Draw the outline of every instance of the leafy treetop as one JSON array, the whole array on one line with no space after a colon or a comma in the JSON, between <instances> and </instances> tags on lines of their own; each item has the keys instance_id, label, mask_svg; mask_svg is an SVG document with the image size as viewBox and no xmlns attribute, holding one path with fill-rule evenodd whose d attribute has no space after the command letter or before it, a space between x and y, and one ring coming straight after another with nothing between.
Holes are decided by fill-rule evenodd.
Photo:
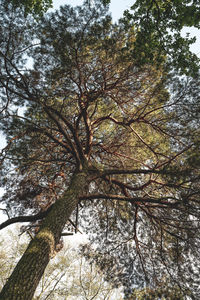
<instances>
[{"instance_id":1,"label":"leafy treetop","mask_svg":"<svg viewBox=\"0 0 200 300\"><path fill-rule=\"evenodd\" d=\"M137 36L133 53L133 57L137 59L140 64L155 62L159 65L161 61L165 60L168 56L168 65L180 71L180 73L194 76L197 74L199 67L199 60L197 56L190 51L190 45L195 42L196 38L190 38L189 33L185 38L180 34L184 26L193 27L200 29L200 1L180 0L169 0L165 1L161 0L136 0L130 10L125 10L123 20L127 27L132 26ZM111 0L106 0L102 2L107 5Z\"/></svg>"}]
</instances>

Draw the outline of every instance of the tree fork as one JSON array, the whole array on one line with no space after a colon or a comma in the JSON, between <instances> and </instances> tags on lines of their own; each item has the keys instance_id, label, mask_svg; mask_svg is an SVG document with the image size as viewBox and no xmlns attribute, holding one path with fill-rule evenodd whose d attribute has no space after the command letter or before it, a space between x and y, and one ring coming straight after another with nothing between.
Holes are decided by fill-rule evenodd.
<instances>
[{"instance_id":1,"label":"tree fork","mask_svg":"<svg viewBox=\"0 0 200 300\"><path fill-rule=\"evenodd\" d=\"M83 170L74 174L68 189L59 200L55 203L45 219L44 220L38 233L30 243L27 249L18 263L10 277L0 293L0 300L28 300L32 299L36 289L48 263L55 250L55 246L59 241L63 229L72 212L76 209L80 194L88 187L88 173Z\"/></svg>"}]
</instances>

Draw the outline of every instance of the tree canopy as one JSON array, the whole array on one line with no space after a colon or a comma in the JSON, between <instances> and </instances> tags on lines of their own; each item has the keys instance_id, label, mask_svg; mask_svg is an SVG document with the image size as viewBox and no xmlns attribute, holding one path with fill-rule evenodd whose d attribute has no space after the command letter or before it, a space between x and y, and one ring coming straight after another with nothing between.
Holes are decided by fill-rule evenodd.
<instances>
[{"instance_id":1,"label":"tree canopy","mask_svg":"<svg viewBox=\"0 0 200 300\"><path fill-rule=\"evenodd\" d=\"M82 252L90 261L94 260L107 275L107 279L117 286L122 282L127 299L134 291L134 287L154 289L160 286L169 286L170 291L175 289L179 295L199 296L199 279L195 270L199 270L199 162L197 156L199 149L199 77L180 77L176 69L169 68L168 59L163 59L154 65L147 60L140 63L133 54L137 46L138 34L134 27L123 23L113 24L107 8L102 5L100 0L93 5L87 2L83 6L74 8L67 5L55 12L47 15L37 22L25 17L19 8L15 12L2 2L1 19L4 26L1 37L0 63L1 113L1 129L7 137L7 145L1 152L1 185L6 191L0 202L5 203L7 211L11 218L0 225L0 229L16 222L29 222L33 238L0 294L1 300L31 299L49 261L59 248L61 236L66 226L73 226L77 232L79 222L84 230L88 232L92 245L83 247Z\"/></svg>"}]
</instances>

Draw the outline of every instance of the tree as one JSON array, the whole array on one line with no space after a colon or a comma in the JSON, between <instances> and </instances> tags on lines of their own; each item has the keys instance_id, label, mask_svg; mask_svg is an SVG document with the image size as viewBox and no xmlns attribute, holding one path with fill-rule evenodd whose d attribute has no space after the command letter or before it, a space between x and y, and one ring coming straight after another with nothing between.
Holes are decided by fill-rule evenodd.
<instances>
[{"instance_id":1,"label":"tree","mask_svg":"<svg viewBox=\"0 0 200 300\"><path fill-rule=\"evenodd\" d=\"M115 277L116 286L120 280L127 288L127 273L130 279L129 288L133 284L155 286L160 282L178 285L186 294L189 288L194 295L198 295L199 291L195 290L196 278L192 277L188 286L189 260L199 256L197 249L199 244L199 200L197 191L199 176L198 166L192 166L189 162L189 157L198 144L193 141L194 134L186 140L184 127L178 126L177 114L172 111L174 107L181 108L183 100L187 100L188 92L186 83L182 94L171 97L169 93L172 81L164 61L155 67L147 63L140 67L133 57L135 35L132 29L126 30L123 24L113 25L107 10L97 2L94 7L87 3L82 7L72 8L66 5L58 11L47 16L37 24L27 18L25 23L19 11L5 17L2 10L1 18L4 22L4 32L2 38L0 81L1 86L2 112L1 127L7 136L8 144L2 152L2 184L7 190L3 198L11 215L24 214L10 219L0 225L0 229L16 222L32 222L34 237L4 287L0 295L2 300L31 299L50 259L55 253L65 226L69 221L77 229L77 220L71 220L79 214L84 221L82 226L87 227L93 234L93 239L101 239L101 246L97 247L95 254L91 256L92 251L84 249L89 259L95 259L102 269L109 268L108 279ZM28 56L34 61L33 66L28 69L25 60ZM125 266L125 272L118 270L117 266ZM20 106L24 109L23 113L19 111Z\"/></svg>"}]
</instances>

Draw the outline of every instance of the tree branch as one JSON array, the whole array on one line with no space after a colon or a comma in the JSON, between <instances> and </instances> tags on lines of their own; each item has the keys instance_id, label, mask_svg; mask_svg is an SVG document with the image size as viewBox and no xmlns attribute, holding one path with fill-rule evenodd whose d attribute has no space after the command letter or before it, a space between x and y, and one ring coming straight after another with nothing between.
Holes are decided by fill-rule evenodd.
<instances>
[{"instance_id":1,"label":"tree branch","mask_svg":"<svg viewBox=\"0 0 200 300\"><path fill-rule=\"evenodd\" d=\"M185 173L190 169L172 171L164 169L159 170L154 168L155 169L128 169L130 170L122 169L107 169L102 170L101 176L111 175L123 175L146 174L153 174L170 175L180 175Z\"/></svg>"},{"instance_id":2,"label":"tree branch","mask_svg":"<svg viewBox=\"0 0 200 300\"><path fill-rule=\"evenodd\" d=\"M45 218L52 208L53 206L52 204L47 210L43 212L39 212L38 214L30 216L20 216L9 219L1 224L0 225L0 230L1 230L6 227L12 224L20 222L31 222L39 220Z\"/></svg>"},{"instance_id":3,"label":"tree branch","mask_svg":"<svg viewBox=\"0 0 200 300\"><path fill-rule=\"evenodd\" d=\"M136 204L137 202L144 203L156 203L172 207L172 208L176 208L180 201L177 199L169 196L169 197L152 198L138 197L128 197L120 195L106 194L94 194L90 195L81 196L79 199L80 200L87 200L104 199L113 200L126 201L131 203L135 202ZM173 202L169 202L169 200L173 200Z\"/></svg>"}]
</instances>

